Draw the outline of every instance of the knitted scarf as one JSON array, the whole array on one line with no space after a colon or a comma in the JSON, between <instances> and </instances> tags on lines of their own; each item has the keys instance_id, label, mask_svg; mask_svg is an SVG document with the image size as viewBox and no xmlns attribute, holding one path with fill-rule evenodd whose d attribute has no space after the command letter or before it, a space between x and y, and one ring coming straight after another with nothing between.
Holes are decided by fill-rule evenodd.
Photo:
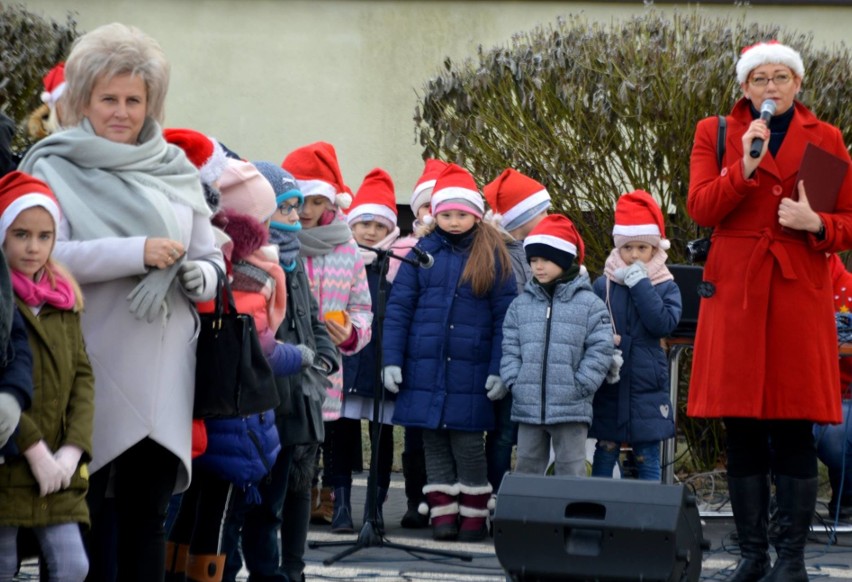
<instances>
[{"instance_id":1,"label":"knitted scarf","mask_svg":"<svg viewBox=\"0 0 852 582\"><path fill-rule=\"evenodd\" d=\"M331 223L324 225L302 230L298 232L298 236L301 243L301 257L308 257L321 256L331 253L336 246L347 242L352 239L352 234L348 225L343 219L342 214L339 214Z\"/></svg>"},{"instance_id":2,"label":"knitted scarf","mask_svg":"<svg viewBox=\"0 0 852 582\"><path fill-rule=\"evenodd\" d=\"M292 272L296 267L296 261L299 257L300 250L301 246L298 234L300 230L286 230L272 226L269 232L269 242L278 247L279 263L286 272Z\"/></svg>"},{"instance_id":3,"label":"knitted scarf","mask_svg":"<svg viewBox=\"0 0 852 582\"><path fill-rule=\"evenodd\" d=\"M75 295L71 284L58 273L54 272L53 277L55 283L51 284L50 279L43 270L38 282L17 271L12 271L12 281L15 293L25 304L31 307L37 307L46 303L62 310L71 310L75 304Z\"/></svg>"},{"instance_id":4,"label":"knitted scarf","mask_svg":"<svg viewBox=\"0 0 852 582\"><path fill-rule=\"evenodd\" d=\"M373 248L380 250L386 250L390 249L392 244L399 238L400 232L398 227L395 227L393 231L389 233L386 237L374 245ZM377 253L373 251L359 247L360 252L365 265L365 266L370 265L377 259Z\"/></svg>"},{"instance_id":5,"label":"knitted scarf","mask_svg":"<svg viewBox=\"0 0 852 582\"><path fill-rule=\"evenodd\" d=\"M665 281L673 280L673 276L668 269L666 265L667 255L663 249L658 247L651 260L645 265L652 285L656 285ZM619 284L624 284L622 272L618 270L628 267L621 257L617 248L614 248L606 259L604 269L604 274L609 280Z\"/></svg>"}]
</instances>

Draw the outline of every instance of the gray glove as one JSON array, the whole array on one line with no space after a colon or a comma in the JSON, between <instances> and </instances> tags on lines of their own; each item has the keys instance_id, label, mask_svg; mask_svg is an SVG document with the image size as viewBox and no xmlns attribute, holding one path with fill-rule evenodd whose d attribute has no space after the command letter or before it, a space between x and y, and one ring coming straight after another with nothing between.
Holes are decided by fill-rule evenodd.
<instances>
[{"instance_id":1,"label":"gray glove","mask_svg":"<svg viewBox=\"0 0 852 582\"><path fill-rule=\"evenodd\" d=\"M131 302L129 309L137 319L147 319L148 323L153 322L165 305L165 299L171 287L175 282L176 276L185 259L181 258L174 264L164 269L155 269L148 272L134 289L127 295L127 300Z\"/></svg>"},{"instance_id":2,"label":"gray glove","mask_svg":"<svg viewBox=\"0 0 852 582\"><path fill-rule=\"evenodd\" d=\"M310 367L314 363L315 357L315 352L309 347L303 344L299 344L294 347L300 352L301 356L301 365L302 369Z\"/></svg>"},{"instance_id":3,"label":"gray glove","mask_svg":"<svg viewBox=\"0 0 852 582\"><path fill-rule=\"evenodd\" d=\"M486 380L485 386L489 400L494 401L502 399L508 394L509 390L498 375L489 375Z\"/></svg>"},{"instance_id":4,"label":"gray glove","mask_svg":"<svg viewBox=\"0 0 852 582\"><path fill-rule=\"evenodd\" d=\"M613 353L611 364L606 376L605 381L610 384L614 384L620 381L620 370L624 362L622 352L620 349L616 348Z\"/></svg>"},{"instance_id":5,"label":"gray glove","mask_svg":"<svg viewBox=\"0 0 852 582\"><path fill-rule=\"evenodd\" d=\"M178 278L181 285L187 296L193 300L198 299L200 294L204 288L204 274L199 261L187 260L181 266L178 271Z\"/></svg>"},{"instance_id":6,"label":"gray glove","mask_svg":"<svg viewBox=\"0 0 852 582\"><path fill-rule=\"evenodd\" d=\"M5 392L0 394L0 448L3 447L14 432L19 423L21 414L21 408L17 399L11 395Z\"/></svg>"},{"instance_id":7,"label":"gray glove","mask_svg":"<svg viewBox=\"0 0 852 582\"><path fill-rule=\"evenodd\" d=\"M399 392L399 385L402 381L401 368L397 366L390 365L383 368L383 375L382 373L384 388L390 392L395 394Z\"/></svg>"},{"instance_id":8,"label":"gray glove","mask_svg":"<svg viewBox=\"0 0 852 582\"><path fill-rule=\"evenodd\" d=\"M637 261L628 267L625 273L624 278L625 285L631 288L638 284L643 279L648 278L647 270L644 264L640 261Z\"/></svg>"}]
</instances>

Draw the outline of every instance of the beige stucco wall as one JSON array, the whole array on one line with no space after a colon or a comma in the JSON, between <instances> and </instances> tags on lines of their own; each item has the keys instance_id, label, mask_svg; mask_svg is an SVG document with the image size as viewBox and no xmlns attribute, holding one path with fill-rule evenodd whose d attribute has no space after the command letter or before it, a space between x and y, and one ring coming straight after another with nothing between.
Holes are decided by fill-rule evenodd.
<instances>
[{"instance_id":1,"label":"beige stucco wall","mask_svg":"<svg viewBox=\"0 0 852 582\"><path fill-rule=\"evenodd\" d=\"M475 54L478 44L487 48L508 42L512 34L554 21L558 15L583 12L590 18L605 21L643 11L642 2L616 3L574 2L397 1L319 0L26 0L28 9L61 21L73 9L81 32L114 20L136 25L159 40L172 62L172 83L167 105L167 125L191 127L214 135L245 157L280 162L291 149L319 139L336 145L345 181L355 190L368 170L379 165L391 173L396 183L398 200L406 201L422 168L421 149L416 143L412 118L419 90L448 55L456 61ZM835 43L845 39L852 26L852 7L737 7L727 5L701 7L707 13L725 15L745 14L746 20L781 24L797 31L814 33L818 43Z\"/></svg>"}]
</instances>

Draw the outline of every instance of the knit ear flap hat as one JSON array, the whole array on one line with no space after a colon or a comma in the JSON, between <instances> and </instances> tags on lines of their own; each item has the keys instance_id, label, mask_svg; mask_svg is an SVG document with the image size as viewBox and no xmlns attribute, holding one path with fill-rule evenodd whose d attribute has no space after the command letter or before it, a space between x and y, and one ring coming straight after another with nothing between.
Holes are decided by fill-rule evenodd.
<instances>
[{"instance_id":1,"label":"knit ear flap hat","mask_svg":"<svg viewBox=\"0 0 852 582\"><path fill-rule=\"evenodd\" d=\"M342 177L335 149L332 145L326 142L316 142L297 149L286 156L281 165L297 179L300 190L304 197L319 195L323 196L342 209L349 208L353 197L348 192Z\"/></svg>"},{"instance_id":2,"label":"knit ear flap hat","mask_svg":"<svg viewBox=\"0 0 852 582\"><path fill-rule=\"evenodd\" d=\"M65 62L60 62L51 69L43 78L44 91L40 95L41 101L50 107L50 109L55 109L56 104L64 92L66 86L64 70Z\"/></svg>"},{"instance_id":3,"label":"knit ear flap hat","mask_svg":"<svg viewBox=\"0 0 852 582\"><path fill-rule=\"evenodd\" d=\"M551 205L551 197L545 187L537 181L510 168L503 171L498 177L483 188L483 194L493 212L492 221L496 224L500 224L508 231L521 227L535 216L549 209Z\"/></svg>"},{"instance_id":4,"label":"knit ear flap hat","mask_svg":"<svg viewBox=\"0 0 852 582\"><path fill-rule=\"evenodd\" d=\"M21 212L30 208L38 206L46 209L53 219L57 228L60 221L60 212L58 203L54 195L46 183L28 174L18 171L13 171L0 178L0 245L4 243L7 230Z\"/></svg>"},{"instance_id":5,"label":"knit ear flap hat","mask_svg":"<svg viewBox=\"0 0 852 582\"><path fill-rule=\"evenodd\" d=\"M576 259L577 264L582 264L584 260L584 244L580 235L572 221L563 215L553 214L545 217L536 225L525 239L523 245L528 262L534 257L541 257L556 263L564 270L568 270Z\"/></svg>"},{"instance_id":6,"label":"knit ear flap hat","mask_svg":"<svg viewBox=\"0 0 852 582\"><path fill-rule=\"evenodd\" d=\"M415 218L421 207L430 203L430 199L438 176L449 165L443 161L435 159L426 159L424 169L414 188L410 201L410 206Z\"/></svg>"},{"instance_id":7,"label":"knit ear flap hat","mask_svg":"<svg viewBox=\"0 0 852 582\"><path fill-rule=\"evenodd\" d=\"M375 220L383 224L392 230L396 227L398 215L393 181L388 173L380 168L375 168L368 173L357 192L347 215L347 220L350 225L360 222Z\"/></svg>"},{"instance_id":8,"label":"knit ear flap hat","mask_svg":"<svg viewBox=\"0 0 852 582\"><path fill-rule=\"evenodd\" d=\"M263 225L273 214L277 207L275 193L271 185L255 166L248 162L229 158L225 169L220 179L221 201L222 208L231 210L241 214L250 216Z\"/></svg>"},{"instance_id":9,"label":"knit ear flap hat","mask_svg":"<svg viewBox=\"0 0 852 582\"><path fill-rule=\"evenodd\" d=\"M751 71L757 67L766 64L780 64L788 67L800 78L804 78L805 71L803 61L800 53L788 46L782 44L775 40L762 42L743 48L736 66L737 80L740 84L745 83Z\"/></svg>"},{"instance_id":10,"label":"knit ear flap hat","mask_svg":"<svg viewBox=\"0 0 852 582\"><path fill-rule=\"evenodd\" d=\"M431 197L431 214L425 216L423 220L425 224L431 224L436 214L452 210L457 210L469 213L481 219L484 213L484 200L477 187L473 176L466 170L455 164L448 164L437 178Z\"/></svg>"},{"instance_id":11,"label":"knit ear flap hat","mask_svg":"<svg viewBox=\"0 0 852 582\"><path fill-rule=\"evenodd\" d=\"M640 190L621 195L616 204L615 215L615 223L612 232L615 246L619 248L632 241L643 242L667 251L670 247L670 241L665 238L665 231L663 215L659 206L650 193Z\"/></svg>"},{"instance_id":12,"label":"knit ear flap hat","mask_svg":"<svg viewBox=\"0 0 852 582\"><path fill-rule=\"evenodd\" d=\"M217 140L202 133L191 129L177 128L168 128L163 131L163 135L166 141L182 149L191 163L199 169L201 180L204 184L210 185L220 178L227 165L227 158L223 149Z\"/></svg>"}]
</instances>

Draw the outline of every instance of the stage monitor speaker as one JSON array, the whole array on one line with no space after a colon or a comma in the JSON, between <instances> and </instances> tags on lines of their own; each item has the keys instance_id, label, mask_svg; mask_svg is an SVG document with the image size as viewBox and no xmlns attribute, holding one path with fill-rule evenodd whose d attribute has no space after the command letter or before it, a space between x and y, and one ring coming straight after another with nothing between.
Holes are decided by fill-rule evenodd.
<instances>
[{"instance_id":1,"label":"stage monitor speaker","mask_svg":"<svg viewBox=\"0 0 852 582\"><path fill-rule=\"evenodd\" d=\"M699 580L704 542L695 497L683 486L629 480L506 474L497 495L493 526L495 549L498 560L512 580L524 581L547 580L576 581L628 581L695 582Z\"/></svg>"}]
</instances>

